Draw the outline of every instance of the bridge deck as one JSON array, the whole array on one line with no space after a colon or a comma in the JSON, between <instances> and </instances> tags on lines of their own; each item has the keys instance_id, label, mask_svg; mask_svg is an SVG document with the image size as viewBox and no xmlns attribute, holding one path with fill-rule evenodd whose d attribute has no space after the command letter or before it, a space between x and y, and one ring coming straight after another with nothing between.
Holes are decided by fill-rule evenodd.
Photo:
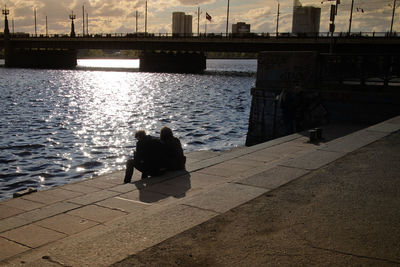
<instances>
[{"instance_id":1,"label":"bridge deck","mask_svg":"<svg viewBox=\"0 0 400 267\"><path fill-rule=\"evenodd\" d=\"M139 37L97 37L95 35L92 37L77 37L73 38L67 37L25 37L13 38L10 40L12 48L25 48L62 49L105 49L128 50L163 50L178 51L229 52L249 52L272 51L316 51L327 52L332 42L337 50L341 51L388 52L386 53L395 52L400 44L400 38L396 37L334 37L333 39L329 37L318 37L314 38L306 37L285 37L229 38L216 36L212 37L171 37L161 36ZM0 36L0 47L4 47L4 38Z\"/></svg>"}]
</instances>

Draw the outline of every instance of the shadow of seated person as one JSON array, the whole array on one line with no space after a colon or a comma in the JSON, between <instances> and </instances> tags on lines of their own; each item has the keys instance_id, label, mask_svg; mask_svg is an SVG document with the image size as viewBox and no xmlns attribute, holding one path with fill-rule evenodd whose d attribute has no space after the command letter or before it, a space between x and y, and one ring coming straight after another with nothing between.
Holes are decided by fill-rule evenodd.
<instances>
[{"instance_id":1,"label":"shadow of seated person","mask_svg":"<svg viewBox=\"0 0 400 267\"><path fill-rule=\"evenodd\" d=\"M134 182L139 189L139 201L146 203L155 203L160 201L169 197L182 198L186 196L186 192L190 190L191 186L190 173L184 170L178 171L169 171L163 175L159 177Z\"/></svg>"}]
</instances>

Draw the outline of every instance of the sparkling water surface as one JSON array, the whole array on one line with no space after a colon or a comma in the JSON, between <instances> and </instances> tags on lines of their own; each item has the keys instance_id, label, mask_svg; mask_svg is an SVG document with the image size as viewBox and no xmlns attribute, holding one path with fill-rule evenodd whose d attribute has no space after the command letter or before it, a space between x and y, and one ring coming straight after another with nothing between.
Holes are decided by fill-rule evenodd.
<instances>
[{"instance_id":1,"label":"sparkling water surface","mask_svg":"<svg viewBox=\"0 0 400 267\"><path fill-rule=\"evenodd\" d=\"M149 73L128 70L138 67L138 60L78 60L80 70L41 70L0 68L0 201L11 197L14 192L30 187L34 187L40 190L118 170L124 169L125 163L135 146L134 132L139 129L145 129L150 135L159 135L159 131L162 126L169 126L180 139L186 152L197 150L225 150L244 145L248 124L251 97L250 90L255 84L256 60L207 60L207 71L203 74L183 74ZM118 71L103 71L91 70L90 67L117 67Z\"/></svg>"}]
</instances>

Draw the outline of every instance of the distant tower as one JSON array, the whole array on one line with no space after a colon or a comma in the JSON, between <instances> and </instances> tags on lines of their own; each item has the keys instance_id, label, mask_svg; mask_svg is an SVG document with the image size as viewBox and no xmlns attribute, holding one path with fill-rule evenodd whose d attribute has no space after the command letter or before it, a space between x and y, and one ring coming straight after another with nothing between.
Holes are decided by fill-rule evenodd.
<instances>
[{"instance_id":1,"label":"distant tower","mask_svg":"<svg viewBox=\"0 0 400 267\"><path fill-rule=\"evenodd\" d=\"M193 19L192 15L185 15L185 23L184 34L187 36L191 36L192 34L192 23Z\"/></svg>"},{"instance_id":2,"label":"distant tower","mask_svg":"<svg viewBox=\"0 0 400 267\"><path fill-rule=\"evenodd\" d=\"M191 15L187 15L186 16L184 12L173 12L172 17L172 32L174 36L191 36L192 34L192 22L193 18Z\"/></svg>"},{"instance_id":3,"label":"distant tower","mask_svg":"<svg viewBox=\"0 0 400 267\"><path fill-rule=\"evenodd\" d=\"M321 8L318 8L310 6L302 6L299 0L294 0L293 5L292 33L303 34L315 34L319 33L320 25Z\"/></svg>"},{"instance_id":4,"label":"distant tower","mask_svg":"<svg viewBox=\"0 0 400 267\"><path fill-rule=\"evenodd\" d=\"M76 15L73 14L73 10L70 16L69 14L69 18L71 19L71 30L70 37L75 37L74 21L75 18L76 20Z\"/></svg>"},{"instance_id":5,"label":"distant tower","mask_svg":"<svg viewBox=\"0 0 400 267\"><path fill-rule=\"evenodd\" d=\"M244 36L250 32L251 25L244 22L239 22L235 24L232 24L232 34L236 36Z\"/></svg>"},{"instance_id":6,"label":"distant tower","mask_svg":"<svg viewBox=\"0 0 400 267\"><path fill-rule=\"evenodd\" d=\"M298 0L293 0L293 11L294 13L297 8L302 7L302 5L300 1Z\"/></svg>"}]
</instances>

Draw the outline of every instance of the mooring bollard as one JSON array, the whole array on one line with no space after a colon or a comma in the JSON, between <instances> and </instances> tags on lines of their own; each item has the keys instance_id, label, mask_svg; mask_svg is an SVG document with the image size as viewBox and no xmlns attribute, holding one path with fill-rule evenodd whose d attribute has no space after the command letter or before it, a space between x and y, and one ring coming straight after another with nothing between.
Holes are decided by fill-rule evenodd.
<instances>
[{"instance_id":1,"label":"mooring bollard","mask_svg":"<svg viewBox=\"0 0 400 267\"><path fill-rule=\"evenodd\" d=\"M309 130L309 142L313 143L314 142L321 141L322 139L322 128L316 128Z\"/></svg>"},{"instance_id":2,"label":"mooring bollard","mask_svg":"<svg viewBox=\"0 0 400 267\"><path fill-rule=\"evenodd\" d=\"M316 132L316 136L318 140L322 140L322 128L315 128Z\"/></svg>"},{"instance_id":3,"label":"mooring bollard","mask_svg":"<svg viewBox=\"0 0 400 267\"><path fill-rule=\"evenodd\" d=\"M309 131L309 141L312 143L317 141L318 140L317 137L317 131L314 129L310 130Z\"/></svg>"}]
</instances>

